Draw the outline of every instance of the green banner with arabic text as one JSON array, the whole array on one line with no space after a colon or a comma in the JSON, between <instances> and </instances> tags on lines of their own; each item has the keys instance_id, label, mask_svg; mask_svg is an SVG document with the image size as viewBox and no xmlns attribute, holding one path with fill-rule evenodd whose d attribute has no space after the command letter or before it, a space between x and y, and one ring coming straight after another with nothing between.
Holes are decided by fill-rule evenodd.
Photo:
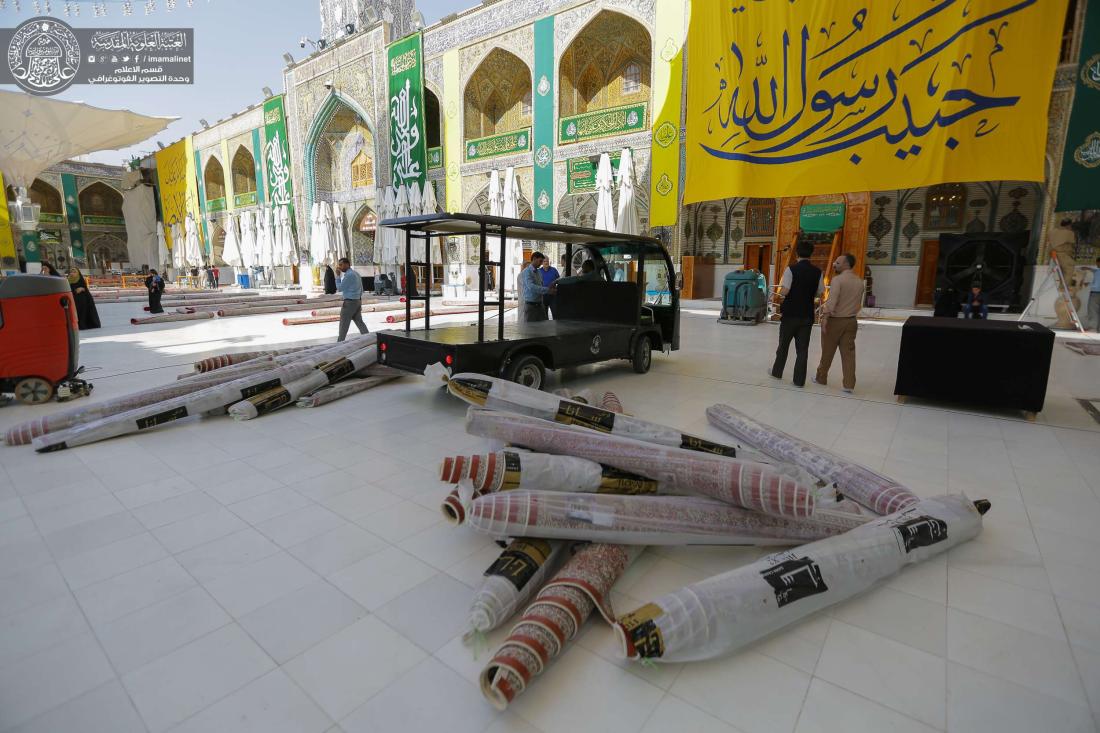
<instances>
[{"instance_id":1,"label":"green banner with arabic text","mask_svg":"<svg viewBox=\"0 0 1100 733\"><path fill-rule=\"evenodd\" d=\"M422 186L427 168L426 143L424 121L422 35L418 32L393 43L387 47L387 72L389 97L390 153L390 165L392 177L392 185L397 186L413 183Z\"/></svg>"},{"instance_id":2,"label":"green banner with arabic text","mask_svg":"<svg viewBox=\"0 0 1100 733\"><path fill-rule=\"evenodd\" d=\"M1087 10L1073 105L1067 131L1062 169L1059 183L1056 210L1066 212L1100 208L1100 8L1095 2Z\"/></svg>"}]
</instances>

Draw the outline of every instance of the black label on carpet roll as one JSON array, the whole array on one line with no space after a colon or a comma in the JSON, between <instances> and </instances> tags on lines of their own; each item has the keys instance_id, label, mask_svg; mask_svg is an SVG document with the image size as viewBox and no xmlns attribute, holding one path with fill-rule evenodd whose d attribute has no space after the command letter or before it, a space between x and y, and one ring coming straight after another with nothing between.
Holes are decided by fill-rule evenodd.
<instances>
[{"instance_id":1,"label":"black label on carpet roll","mask_svg":"<svg viewBox=\"0 0 1100 733\"><path fill-rule=\"evenodd\" d=\"M241 390L242 399L247 399L268 390L281 386L281 381L278 377L265 382L257 384L253 386L245 388Z\"/></svg>"},{"instance_id":2,"label":"black label on carpet roll","mask_svg":"<svg viewBox=\"0 0 1100 733\"><path fill-rule=\"evenodd\" d=\"M728 457L736 457L737 453L735 448L712 442L698 437L682 434L681 448L695 451L708 453Z\"/></svg>"},{"instance_id":3,"label":"black label on carpet roll","mask_svg":"<svg viewBox=\"0 0 1100 733\"><path fill-rule=\"evenodd\" d=\"M184 418L188 416L188 412L186 406L181 406L173 409L136 420L136 425L139 430L143 430L176 420Z\"/></svg>"},{"instance_id":4,"label":"black label on carpet roll","mask_svg":"<svg viewBox=\"0 0 1100 733\"><path fill-rule=\"evenodd\" d=\"M291 397L289 391L284 387L272 390L267 393L256 396L250 400L256 409L258 414L262 415L283 407L291 402Z\"/></svg>"},{"instance_id":5,"label":"black label on carpet roll","mask_svg":"<svg viewBox=\"0 0 1100 733\"><path fill-rule=\"evenodd\" d=\"M521 459L518 453L510 451L504 451L504 473L500 490L505 491L517 489L520 485L521 477Z\"/></svg>"},{"instance_id":6,"label":"black label on carpet roll","mask_svg":"<svg viewBox=\"0 0 1100 733\"><path fill-rule=\"evenodd\" d=\"M351 361L346 358L342 358L321 367L323 371L331 384L353 374L355 371L355 366Z\"/></svg>"},{"instance_id":7,"label":"black label on carpet roll","mask_svg":"<svg viewBox=\"0 0 1100 733\"><path fill-rule=\"evenodd\" d=\"M600 484L597 493L624 494L656 494L658 489L658 481L647 478L606 466L602 466L602 474Z\"/></svg>"},{"instance_id":8,"label":"black label on carpet roll","mask_svg":"<svg viewBox=\"0 0 1100 733\"><path fill-rule=\"evenodd\" d=\"M923 515L897 525L894 528L902 542L906 555L918 548L933 545L948 539L948 524L942 520L927 515Z\"/></svg>"},{"instance_id":9,"label":"black label on carpet roll","mask_svg":"<svg viewBox=\"0 0 1100 733\"><path fill-rule=\"evenodd\" d=\"M522 590L538 570L546 561L551 553L551 546L547 541L538 539L515 540L508 547L485 572L485 576L500 576L511 582L517 590Z\"/></svg>"},{"instance_id":10,"label":"black label on carpet roll","mask_svg":"<svg viewBox=\"0 0 1100 733\"><path fill-rule=\"evenodd\" d=\"M828 589L821 575L820 567L808 557L804 557L784 561L760 573L774 591L778 606L781 607L806 597L826 592Z\"/></svg>"},{"instance_id":11,"label":"black label on carpet roll","mask_svg":"<svg viewBox=\"0 0 1100 733\"><path fill-rule=\"evenodd\" d=\"M554 420L560 424L577 425L607 433L612 433L616 413L596 407L574 403L569 401L561 401Z\"/></svg>"},{"instance_id":12,"label":"black label on carpet roll","mask_svg":"<svg viewBox=\"0 0 1100 733\"><path fill-rule=\"evenodd\" d=\"M659 629L656 625L654 619L663 614L663 610L658 605L650 603L620 618L619 622L635 652L641 658L658 658L663 656L663 638Z\"/></svg>"}]
</instances>

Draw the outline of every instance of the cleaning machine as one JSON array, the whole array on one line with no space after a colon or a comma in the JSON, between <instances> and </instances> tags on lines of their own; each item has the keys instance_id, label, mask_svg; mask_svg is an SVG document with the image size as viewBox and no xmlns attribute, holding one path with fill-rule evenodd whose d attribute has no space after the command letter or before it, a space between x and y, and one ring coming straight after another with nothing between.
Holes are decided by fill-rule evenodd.
<instances>
[{"instance_id":1,"label":"cleaning machine","mask_svg":"<svg viewBox=\"0 0 1100 733\"><path fill-rule=\"evenodd\" d=\"M763 274L754 270L737 270L727 274L724 279L721 313L718 323L741 325L754 325L763 321L767 316L767 283Z\"/></svg>"},{"instance_id":2,"label":"cleaning machine","mask_svg":"<svg viewBox=\"0 0 1100 733\"><path fill-rule=\"evenodd\" d=\"M74 300L68 282L63 278L35 275L17 275L0 280L0 393L14 393L16 400L26 404L44 404L56 395L62 400L83 396L90 392L92 385L75 377L80 373L78 323Z\"/></svg>"}]
</instances>

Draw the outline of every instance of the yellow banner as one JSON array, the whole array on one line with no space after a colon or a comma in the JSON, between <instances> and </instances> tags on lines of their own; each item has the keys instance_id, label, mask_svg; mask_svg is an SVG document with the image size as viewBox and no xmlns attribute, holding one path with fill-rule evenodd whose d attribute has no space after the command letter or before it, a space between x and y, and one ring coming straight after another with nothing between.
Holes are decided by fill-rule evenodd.
<instances>
[{"instance_id":1,"label":"yellow banner","mask_svg":"<svg viewBox=\"0 0 1100 733\"><path fill-rule=\"evenodd\" d=\"M170 228L173 223L183 224L188 213L193 213L199 221L198 198L191 137L189 136L156 152L156 161L162 212L166 238L169 248L173 247Z\"/></svg>"},{"instance_id":2,"label":"yellow banner","mask_svg":"<svg viewBox=\"0 0 1100 733\"><path fill-rule=\"evenodd\" d=\"M5 197L0 206L0 275L7 275L19 273L19 262L12 231L9 211ZM2 173L0 173L0 192L6 192L7 188L4 182Z\"/></svg>"},{"instance_id":3,"label":"yellow banner","mask_svg":"<svg viewBox=\"0 0 1100 733\"><path fill-rule=\"evenodd\" d=\"M767 197L906 188L936 183L987 180L1042 180L1049 100L1061 39L1067 0L899 0L871 3L860 0L821 2L712 0L694 3L690 26L685 203L737 196Z\"/></svg>"},{"instance_id":4,"label":"yellow banner","mask_svg":"<svg viewBox=\"0 0 1100 733\"><path fill-rule=\"evenodd\" d=\"M446 182L445 212L459 212L463 211L462 202L460 166L464 150L460 111L457 102L462 99L459 52L456 47L445 52L443 58L444 80L443 98L446 102L444 112L443 148Z\"/></svg>"},{"instance_id":5,"label":"yellow banner","mask_svg":"<svg viewBox=\"0 0 1100 733\"><path fill-rule=\"evenodd\" d=\"M653 72L653 137L651 169L650 226L672 226L676 224L679 205L680 137L683 55L683 46L688 8L688 0L657 0L656 9L657 57ZM714 3L716 0L700 0L701 3Z\"/></svg>"}]
</instances>

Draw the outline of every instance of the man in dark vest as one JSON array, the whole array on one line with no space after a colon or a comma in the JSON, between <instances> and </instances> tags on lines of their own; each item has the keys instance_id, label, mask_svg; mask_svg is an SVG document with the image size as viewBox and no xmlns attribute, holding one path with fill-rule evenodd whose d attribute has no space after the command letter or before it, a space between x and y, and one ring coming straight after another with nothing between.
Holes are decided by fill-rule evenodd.
<instances>
[{"instance_id":1,"label":"man in dark vest","mask_svg":"<svg viewBox=\"0 0 1100 733\"><path fill-rule=\"evenodd\" d=\"M781 318L779 342L774 363L768 374L775 379L782 379L791 341L795 341L796 359L792 382L801 388L805 384L808 360L808 349L814 321L814 300L824 291L822 271L809 261L815 246L809 241L799 241L796 247L797 261L788 267L782 277L779 294L783 299L780 306Z\"/></svg>"}]
</instances>

